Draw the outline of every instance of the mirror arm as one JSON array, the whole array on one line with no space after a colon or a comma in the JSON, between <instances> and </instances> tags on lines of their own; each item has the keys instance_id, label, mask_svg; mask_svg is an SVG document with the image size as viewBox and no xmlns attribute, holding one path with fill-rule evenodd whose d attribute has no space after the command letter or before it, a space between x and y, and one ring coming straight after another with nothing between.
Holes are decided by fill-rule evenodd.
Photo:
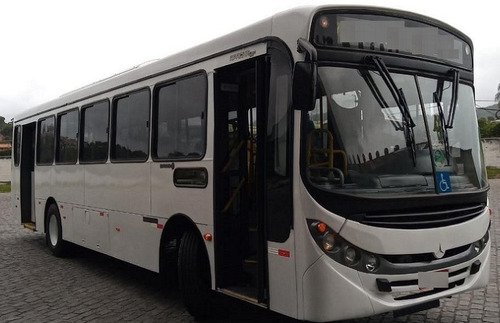
<instances>
[{"instance_id":1,"label":"mirror arm","mask_svg":"<svg viewBox=\"0 0 500 323\"><path fill-rule=\"evenodd\" d=\"M303 38L299 38L297 41L297 52L301 53L306 53L308 54L311 61L316 62L317 60L317 51L316 49L310 42Z\"/></svg>"}]
</instances>

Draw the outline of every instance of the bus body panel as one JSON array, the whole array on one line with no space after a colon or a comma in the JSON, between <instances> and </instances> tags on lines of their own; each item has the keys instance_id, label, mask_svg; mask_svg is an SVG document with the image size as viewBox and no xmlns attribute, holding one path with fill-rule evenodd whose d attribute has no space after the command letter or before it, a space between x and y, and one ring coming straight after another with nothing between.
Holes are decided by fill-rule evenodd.
<instances>
[{"instance_id":1,"label":"bus body panel","mask_svg":"<svg viewBox=\"0 0 500 323\"><path fill-rule=\"evenodd\" d=\"M52 196L57 197L57 201L74 205L84 205L84 166L80 165L58 165L54 167L54 171L52 191Z\"/></svg>"},{"instance_id":2,"label":"bus body panel","mask_svg":"<svg viewBox=\"0 0 500 323\"><path fill-rule=\"evenodd\" d=\"M295 270L295 266L298 256L295 251L295 238L294 231L292 229L289 237L285 243L279 243L268 241L267 245L268 251L269 285L269 308L273 311L293 317L297 317L297 305L296 301L297 297L297 279Z\"/></svg>"},{"instance_id":3,"label":"bus body panel","mask_svg":"<svg viewBox=\"0 0 500 323\"><path fill-rule=\"evenodd\" d=\"M479 240L483 237L490 224L490 218L488 209L486 207L482 214L466 222L442 228L418 229L412 230L392 229L372 227L348 220L342 228L340 235L348 241L360 248L378 254L383 254L387 255L396 254L416 254L432 252L444 251L469 244Z\"/></svg>"},{"instance_id":4,"label":"bus body panel","mask_svg":"<svg viewBox=\"0 0 500 323\"><path fill-rule=\"evenodd\" d=\"M362 316L368 316L374 314L370 301L364 291L357 271L349 269L345 267L339 266L325 255L323 255L305 272L302 278L303 298L303 302L302 306L304 315L301 319L322 322L345 319Z\"/></svg>"},{"instance_id":5,"label":"bus body panel","mask_svg":"<svg viewBox=\"0 0 500 323\"><path fill-rule=\"evenodd\" d=\"M52 196L52 178L53 178L52 174L54 171L53 167L41 166L35 166L34 177L34 182L35 198L42 201L46 201L50 197Z\"/></svg>"},{"instance_id":6,"label":"bus body panel","mask_svg":"<svg viewBox=\"0 0 500 323\"><path fill-rule=\"evenodd\" d=\"M139 215L122 212L111 211L109 214L109 228L110 254L114 257L155 272L159 272L158 247L160 243L164 220L160 219L156 219Z\"/></svg>"},{"instance_id":7,"label":"bus body panel","mask_svg":"<svg viewBox=\"0 0 500 323\"><path fill-rule=\"evenodd\" d=\"M107 164L85 165L85 205L101 209L120 211L144 215L150 214L150 163L105 163Z\"/></svg>"}]
</instances>

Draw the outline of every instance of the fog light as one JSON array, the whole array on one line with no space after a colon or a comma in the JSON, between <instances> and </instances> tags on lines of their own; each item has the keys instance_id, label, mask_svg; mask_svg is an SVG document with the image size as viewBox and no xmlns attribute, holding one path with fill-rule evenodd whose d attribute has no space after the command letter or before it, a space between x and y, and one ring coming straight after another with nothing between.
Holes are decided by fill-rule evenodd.
<instances>
[{"instance_id":1,"label":"fog light","mask_svg":"<svg viewBox=\"0 0 500 323\"><path fill-rule=\"evenodd\" d=\"M371 254L366 257L366 259L365 268L370 272L371 272L375 271L378 267L378 260L376 256Z\"/></svg>"},{"instance_id":2,"label":"fog light","mask_svg":"<svg viewBox=\"0 0 500 323\"><path fill-rule=\"evenodd\" d=\"M358 254L355 248L349 246L345 249L344 254L344 258L347 264L351 266L355 264L357 262Z\"/></svg>"},{"instance_id":3,"label":"fog light","mask_svg":"<svg viewBox=\"0 0 500 323\"><path fill-rule=\"evenodd\" d=\"M329 232L325 234L322 240L323 249L327 251L331 251L334 249L335 245L335 238L333 233Z\"/></svg>"},{"instance_id":4,"label":"fog light","mask_svg":"<svg viewBox=\"0 0 500 323\"><path fill-rule=\"evenodd\" d=\"M481 241L483 244L483 246L487 246L486 245L489 240L489 230L488 230L481 240Z\"/></svg>"},{"instance_id":5,"label":"fog light","mask_svg":"<svg viewBox=\"0 0 500 323\"><path fill-rule=\"evenodd\" d=\"M478 253L480 252L482 248L481 247L481 242L479 241L477 241L473 243L474 250L477 254Z\"/></svg>"}]
</instances>

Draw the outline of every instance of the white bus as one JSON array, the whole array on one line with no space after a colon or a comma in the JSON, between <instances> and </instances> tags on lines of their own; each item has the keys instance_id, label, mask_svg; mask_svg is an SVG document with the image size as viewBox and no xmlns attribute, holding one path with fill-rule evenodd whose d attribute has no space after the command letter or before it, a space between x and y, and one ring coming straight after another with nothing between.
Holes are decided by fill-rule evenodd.
<instances>
[{"instance_id":1,"label":"white bus","mask_svg":"<svg viewBox=\"0 0 500 323\"><path fill-rule=\"evenodd\" d=\"M409 12L367 7L334 6L296 9L279 14L241 30L173 56L128 71L77 90L18 115L14 120L14 146L12 170L12 211L26 227L45 233L47 245L56 256L62 256L71 242L170 277L177 277L187 309L198 318L209 314L213 293L223 293L299 320L324 321L348 319L388 312L400 315L439 306L439 299L487 285L490 258L488 190L475 113L471 40L461 32L441 22Z\"/></svg>"}]
</instances>

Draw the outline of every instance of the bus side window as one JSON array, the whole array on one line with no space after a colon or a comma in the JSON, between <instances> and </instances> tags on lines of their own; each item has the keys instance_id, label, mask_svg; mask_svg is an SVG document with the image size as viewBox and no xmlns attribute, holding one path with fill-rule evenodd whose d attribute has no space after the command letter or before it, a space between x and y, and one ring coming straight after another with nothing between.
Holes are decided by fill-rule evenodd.
<instances>
[{"instance_id":1,"label":"bus side window","mask_svg":"<svg viewBox=\"0 0 500 323\"><path fill-rule=\"evenodd\" d=\"M108 154L109 112L109 103L107 100L82 108L82 128L80 159L82 162L91 163L106 163Z\"/></svg>"},{"instance_id":2,"label":"bus side window","mask_svg":"<svg viewBox=\"0 0 500 323\"><path fill-rule=\"evenodd\" d=\"M54 138L55 132L55 121L53 116L38 120L38 128L37 151L37 165L52 165L54 158L54 154L55 142Z\"/></svg>"},{"instance_id":3,"label":"bus side window","mask_svg":"<svg viewBox=\"0 0 500 323\"><path fill-rule=\"evenodd\" d=\"M153 157L159 159L180 159L184 160L193 159L201 159L205 152L206 140L206 125L207 87L207 79L205 74L199 74L185 78L162 85L155 89L155 97L154 108L155 124L153 146Z\"/></svg>"},{"instance_id":4,"label":"bus side window","mask_svg":"<svg viewBox=\"0 0 500 323\"><path fill-rule=\"evenodd\" d=\"M113 131L111 149L111 161L129 161L142 162L148 159L149 151L149 118L150 96L149 89L145 89L113 99Z\"/></svg>"}]
</instances>

